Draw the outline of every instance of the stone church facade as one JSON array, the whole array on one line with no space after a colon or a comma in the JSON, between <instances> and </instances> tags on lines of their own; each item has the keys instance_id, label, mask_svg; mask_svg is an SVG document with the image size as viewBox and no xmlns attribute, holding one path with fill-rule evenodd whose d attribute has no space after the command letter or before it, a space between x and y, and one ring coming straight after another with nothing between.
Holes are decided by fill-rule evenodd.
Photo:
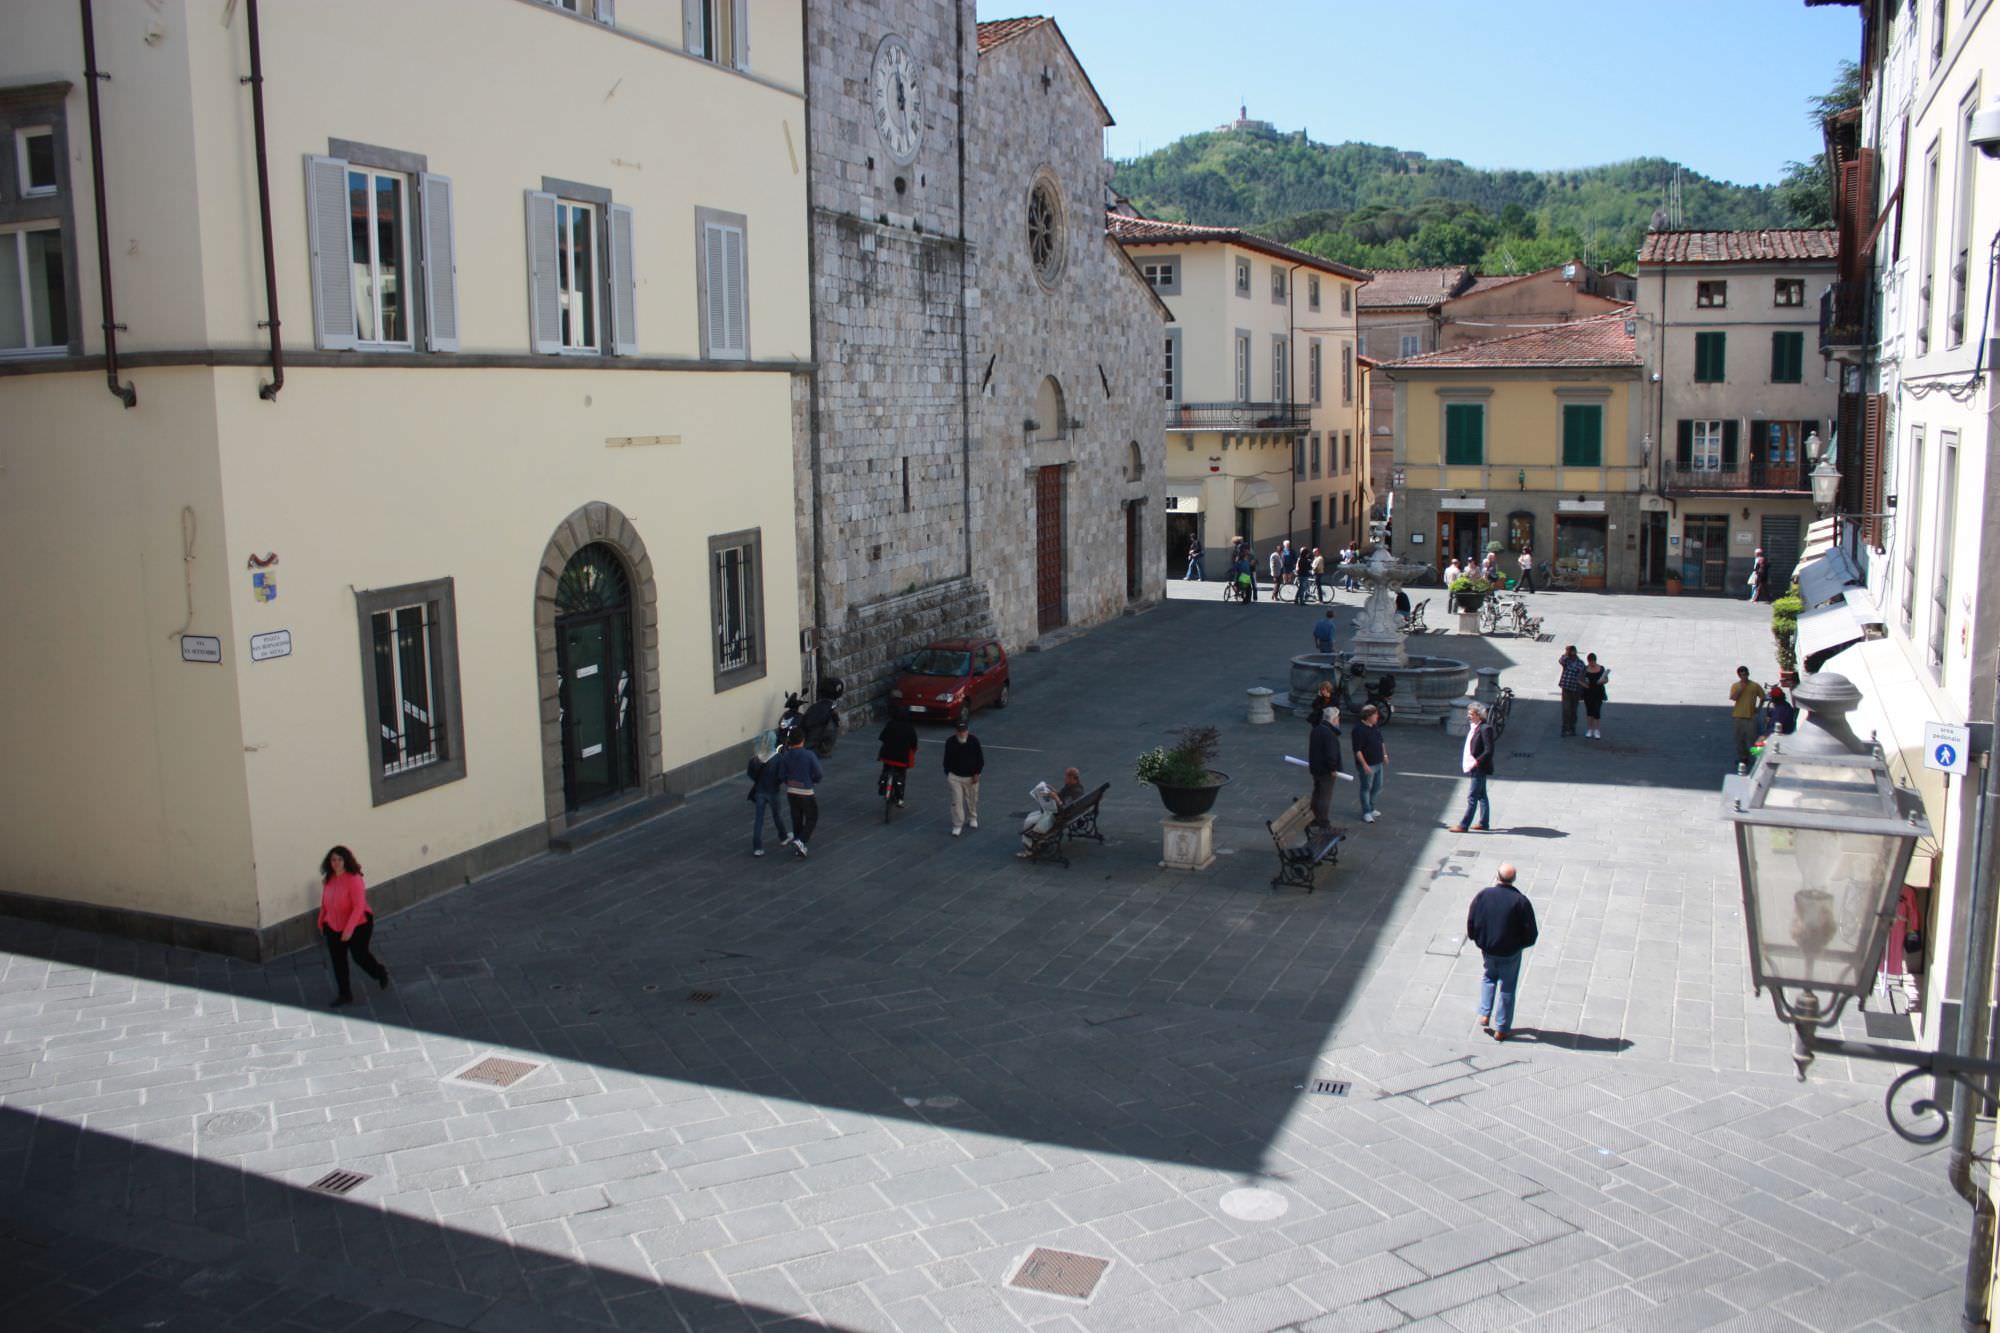
<instances>
[{"instance_id":1,"label":"stone church facade","mask_svg":"<svg viewBox=\"0 0 2000 1333\"><path fill-rule=\"evenodd\" d=\"M941 636L996 632L1014 653L1061 627L1090 625L1161 596L1161 554L1145 541L1160 512L1164 427L1158 397L1164 309L1104 233L1105 172L1100 131L1110 118L1051 20L978 25L972 0L809 0L807 28L808 135L805 154L811 217L814 375L794 393L801 618L815 627L817 669L844 679L854 717L881 698L899 656ZM1034 261L1029 213L1035 211L1042 262Z\"/></svg>"},{"instance_id":2,"label":"stone church facade","mask_svg":"<svg viewBox=\"0 0 2000 1333\"><path fill-rule=\"evenodd\" d=\"M979 391L973 475L974 543L1002 642L1023 646L1065 627L1093 625L1163 597L1164 414L1161 381L1165 326L1171 315L1105 227L1108 173L1101 137L1111 118L1053 19L1027 18L980 24L978 86L972 105L968 182L979 285L975 374Z\"/></svg>"}]
</instances>

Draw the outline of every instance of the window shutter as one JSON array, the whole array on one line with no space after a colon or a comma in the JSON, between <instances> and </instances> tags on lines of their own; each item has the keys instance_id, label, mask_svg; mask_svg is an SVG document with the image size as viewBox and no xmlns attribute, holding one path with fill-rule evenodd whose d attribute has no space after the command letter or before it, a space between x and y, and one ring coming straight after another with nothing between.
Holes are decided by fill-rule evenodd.
<instances>
[{"instance_id":1,"label":"window shutter","mask_svg":"<svg viewBox=\"0 0 2000 1333\"><path fill-rule=\"evenodd\" d=\"M615 26L615 0L595 0L594 17L599 23L609 26Z\"/></svg>"},{"instance_id":2,"label":"window shutter","mask_svg":"<svg viewBox=\"0 0 2000 1333\"><path fill-rule=\"evenodd\" d=\"M632 209L627 205L612 204L609 209L609 251L613 337L613 354L623 356L636 355L636 306Z\"/></svg>"},{"instance_id":3,"label":"window shutter","mask_svg":"<svg viewBox=\"0 0 2000 1333\"><path fill-rule=\"evenodd\" d=\"M456 351L460 349L452 205L452 181L446 176L424 173L418 179L422 210L423 269L426 346L431 351Z\"/></svg>"},{"instance_id":4,"label":"window shutter","mask_svg":"<svg viewBox=\"0 0 2000 1333\"><path fill-rule=\"evenodd\" d=\"M348 162L341 159L309 155L305 159L308 206L310 265L316 345L323 350L353 350L357 343L352 271L350 212L347 185Z\"/></svg>"},{"instance_id":5,"label":"window shutter","mask_svg":"<svg viewBox=\"0 0 2000 1333\"><path fill-rule=\"evenodd\" d=\"M706 355L712 358L743 358L746 354L744 333L745 311L743 232L738 228L707 222L703 232L703 254L705 294Z\"/></svg>"},{"instance_id":6,"label":"window shutter","mask_svg":"<svg viewBox=\"0 0 2000 1333\"><path fill-rule=\"evenodd\" d=\"M1775 383L1785 382L1786 335L1781 332L1772 334L1770 380Z\"/></svg>"},{"instance_id":7,"label":"window shutter","mask_svg":"<svg viewBox=\"0 0 2000 1333\"><path fill-rule=\"evenodd\" d=\"M532 350L539 354L555 354L560 351L561 333L557 250L556 199L553 194L536 191L526 191L526 225Z\"/></svg>"},{"instance_id":8,"label":"window shutter","mask_svg":"<svg viewBox=\"0 0 2000 1333\"><path fill-rule=\"evenodd\" d=\"M734 54L734 67L747 72L750 67L748 0L728 0L733 9L732 29L736 46Z\"/></svg>"},{"instance_id":9,"label":"window shutter","mask_svg":"<svg viewBox=\"0 0 2000 1333\"><path fill-rule=\"evenodd\" d=\"M725 292L729 349L737 356L747 357L747 298L743 231L735 228L724 229Z\"/></svg>"},{"instance_id":10,"label":"window shutter","mask_svg":"<svg viewBox=\"0 0 2000 1333\"><path fill-rule=\"evenodd\" d=\"M1867 394L1864 399L1862 430L1862 506L1865 517L1861 523L1863 539L1871 545L1880 546L1882 521L1878 516L1884 509L1886 450L1884 446L1884 431L1887 399L1882 394Z\"/></svg>"},{"instance_id":11,"label":"window shutter","mask_svg":"<svg viewBox=\"0 0 2000 1333\"><path fill-rule=\"evenodd\" d=\"M1726 333L1716 333L1711 336L1711 375L1716 382L1726 382Z\"/></svg>"},{"instance_id":12,"label":"window shutter","mask_svg":"<svg viewBox=\"0 0 2000 1333\"><path fill-rule=\"evenodd\" d=\"M1723 424L1722 457L1722 471L1735 471L1739 465L1739 422L1735 419L1726 419Z\"/></svg>"},{"instance_id":13,"label":"window shutter","mask_svg":"<svg viewBox=\"0 0 2000 1333\"><path fill-rule=\"evenodd\" d=\"M682 0L684 24L684 49L689 54L699 56L705 55L701 17L702 0Z\"/></svg>"},{"instance_id":14,"label":"window shutter","mask_svg":"<svg viewBox=\"0 0 2000 1333\"><path fill-rule=\"evenodd\" d=\"M1677 426L1676 467L1684 471L1693 469L1693 422L1688 419L1681 419Z\"/></svg>"}]
</instances>

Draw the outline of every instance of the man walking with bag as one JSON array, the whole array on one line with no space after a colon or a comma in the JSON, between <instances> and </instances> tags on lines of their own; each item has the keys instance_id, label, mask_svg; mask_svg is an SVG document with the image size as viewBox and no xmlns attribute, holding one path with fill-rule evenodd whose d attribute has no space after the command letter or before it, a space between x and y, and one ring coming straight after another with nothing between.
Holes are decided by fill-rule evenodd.
<instances>
[{"instance_id":1,"label":"man walking with bag","mask_svg":"<svg viewBox=\"0 0 2000 1333\"><path fill-rule=\"evenodd\" d=\"M1510 1037L1523 952L1538 941L1538 927L1532 903L1515 885L1517 872L1512 864L1502 864L1497 871L1497 882L1476 894L1469 908L1465 937L1481 948L1484 964L1478 1011L1479 1024L1498 1042Z\"/></svg>"}]
</instances>

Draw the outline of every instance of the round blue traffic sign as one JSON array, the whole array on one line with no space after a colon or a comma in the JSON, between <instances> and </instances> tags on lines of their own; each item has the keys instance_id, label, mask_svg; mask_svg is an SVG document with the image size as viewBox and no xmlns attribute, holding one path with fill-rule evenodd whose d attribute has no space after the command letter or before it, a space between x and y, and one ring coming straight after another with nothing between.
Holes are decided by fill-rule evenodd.
<instances>
[{"instance_id":1,"label":"round blue traffic sign","mask_svg":"<svg viewBox=\"0 0 2000 1333\"><path fill-rule=\"evenodd\" d=\"M1938 765L1944 768L1951 768L1956 764L1957 754L1955 747L1948 743L1941 743L1935 749L1934 756Z\"/></svg>"}]
</instances>

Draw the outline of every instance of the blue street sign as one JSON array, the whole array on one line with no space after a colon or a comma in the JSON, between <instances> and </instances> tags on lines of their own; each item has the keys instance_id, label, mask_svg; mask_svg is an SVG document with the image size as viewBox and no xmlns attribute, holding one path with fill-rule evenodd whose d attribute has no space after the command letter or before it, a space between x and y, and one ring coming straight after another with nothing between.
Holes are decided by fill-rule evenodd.
<instances>
[{"instance_id":1,"label":"blue street sign","mask_svg":"<svg viewBox=\"0 0 2000 1333\"><path fill-rule=\"evenodd\" d=\"M1941 744L1936 747L1935 756L1938 768L1949 770L1955 766L1957 753L1954 747L1949 744Z\"/></svg>"}]
</instances>

